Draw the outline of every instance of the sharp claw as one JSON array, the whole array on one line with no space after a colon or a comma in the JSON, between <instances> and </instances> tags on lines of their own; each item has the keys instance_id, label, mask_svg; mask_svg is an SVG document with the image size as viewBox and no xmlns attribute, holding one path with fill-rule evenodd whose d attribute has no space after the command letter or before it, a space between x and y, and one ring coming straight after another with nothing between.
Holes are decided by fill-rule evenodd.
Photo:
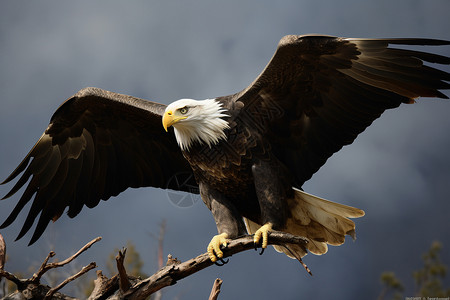
<instances>
[{"instance_id":1,"label":"sharp claw","mask_svg":"<svg viewBox=\"0 0 450 300\"><path fill-rule=\"evenodd\" d=\"M222 266L228 263L229 261L229 259L225 260L222 258L220 258L219 261L213 262L216 264L214 265L221 266Z\"/></svg>"},{"instance_id":2,"label":"sharp claw","mask_svg":"<svg viewBox=\"0 0 450 300\"><path fill-rule=\"evenodd\" d=\"M264 253L265 249L266 248L261 248L261 250L259 254L260 255L262 255Z\"/></svg>"}]
</instances>

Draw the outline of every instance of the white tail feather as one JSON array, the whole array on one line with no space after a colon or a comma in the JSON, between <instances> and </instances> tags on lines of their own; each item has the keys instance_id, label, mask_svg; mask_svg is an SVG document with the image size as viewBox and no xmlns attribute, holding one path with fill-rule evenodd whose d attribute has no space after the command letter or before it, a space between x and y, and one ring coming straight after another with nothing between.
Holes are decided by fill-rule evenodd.
<instances>
[{"instance_id":1,"label":"white tail feather","mask_svg":"<svg viewBox=\"0 0 450 300\"><path fill-rule=\"evenodd\" d=\"M291 217L287 220L286 227L280 230L296 235L306 237L309 241L306 248L312 253L318 255L326 253L328 249L327 244L337 246L343 244L345 240L345 235L349 235L355 238L355 223L348 218L356 218L364 216L364 210L329 201L293 188L295 193L294 198L289 200L289 206L291 213ZM274 246L275 250L285 253L289 257L298 259L306 255L306 250L298 245L285 245L283 246ZM253 234L261 225L244 218L249 234Z\"/></svg>"}]
</instances>

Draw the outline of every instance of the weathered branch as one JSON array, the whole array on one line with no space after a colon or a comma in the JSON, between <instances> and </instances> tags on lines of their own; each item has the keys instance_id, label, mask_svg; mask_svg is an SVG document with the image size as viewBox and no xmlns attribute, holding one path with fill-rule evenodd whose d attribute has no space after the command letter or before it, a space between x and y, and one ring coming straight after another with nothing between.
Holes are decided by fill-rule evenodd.
<instances>
[{"instance_id":1,"label":"weathered branch","mask_svg":"<svg viewBox=\"0 0 450 300\"><path fill-rule=\"evenodd\" d=\"M208 253L204 253L185 262L177 264L169 265L161 269L156 273L149 277L140 281L130 288L128 292L124 294L124 299L144 299L155 292L167 286L175 284L179 280L199 271L214 264L209 258ZM231 241L223 251L224 254L223 258L225 258L246 250L254 249L253 236L245 236ZM269 236L269 244L273 245L294 244L300 244L304 245L308 242L305 238L286 233L278 232L271 232Z\"/></svg>"},{"instance_id":2,"label":"weathered branch","mask_svg":"<svg viewBox=\"0 0 450 300\"><path fill-rule=\"evenodd\" d=\"M11 273L1 270L0 271L0 278L5 278L15 283L18 289L18 291L2 299L75 299L56 291L64 287L68 283L78 278L92 269L96 267L95 262L91 263L76 274L66 279L60 284L54 288L41 284L40 280L45 273L50 270L56 268L61 267L71 262L82 253L91 247L91 246L102 238L98 237L84 246L76 253L63 261L54 263L48 263L49 259L55 256L55 252L51 251L44 260L37 272L29 279L21 279Z\"/></svg>"},{"instance_id":3,"label":"weathered branch","mask_svg":"<svg viewBox=\"0 0 450 300\"><path fill-rule=\"evenodd\" d=\"M209 258L208 253L204 253L183 263L169 255L166 266L162 267L158 272L143 280L130 277L126 275L126 271L123 263L124 253L120 252L117 261L119 274L114 276L110 279L104 276L101 271L97 271L97 279L94 281L95 285L94 289L89 299L104 299L114 296L114 299L145 299L152 294L167 286L173 285L179 280L210 266L214 264ZM19 279L14 275L0 269L0 277L4 277L14 282L18 286L20 293L28 293L28 295L33 295L34 299L42 299L46 296L49 299L75 299L57 292L60 288L84 274L91 269L95 267L95 263L91 263L76 274L68 278L55 288L51 288L40 284L39 280L45 272L51 269L59 267L69 263L101 238L97 238L87 244L75 254L67 259L58 263L48 263L49 259L54 256L54 252L50 252L37 272L31 279ZM252 236L245 236L232 240L223 250L224 258L230 257L234 254L251 249L255 248ZM296 236L287 233L277 232L271 232L269 236L269 244L273 245L296 244L306 246L307 240L302 237ZM209 299L216 299L220 291L220 282L216 280ZM10 295L6 299L23 299L21 298L15 298ZM309 271L304 263L300 260L303 266Z\"/></svg>"}]
</instances>

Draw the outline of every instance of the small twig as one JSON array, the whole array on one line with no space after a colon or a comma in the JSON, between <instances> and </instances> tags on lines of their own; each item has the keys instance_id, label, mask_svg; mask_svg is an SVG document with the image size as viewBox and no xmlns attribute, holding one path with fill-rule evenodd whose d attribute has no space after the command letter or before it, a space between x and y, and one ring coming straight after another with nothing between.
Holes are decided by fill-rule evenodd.
<instances>
[{"instance_id":1,"label":"small twig","mask_svg":"<svg viewBox=\"0 0 450 300\"><path fill-rule=\"evenodd\" d=\"M39 282L41 277L49 270L55 268L61 267L71 262L81 254L91 247L92 245L102 239L101 237L97 237L91 241L81 248L78 252L66 259L60 262L50 263L48 263L48 261L51 257L55 256L55 254L52 250L48 255L39 269L33 276L31 279L32 282Z\"/></svg>"},{"instance_id":2,"label":"small twig","mask_svg":"<svg viewBox=\"0 0 450 300\"><path fill-rule=\"evenodd\" d=\"M310 275L312 276L313 275L311 271L307 265L300 259L297 260L302 264L302 265L304 268L309 274Z\"/></svg>"},{"instance_id":3,"label":"small twig","mask_svg":"<svg viewBox=\"0 0 450 300\"><path fill-rule=\"evenodd\" d=\"M119 252L115 259L116 259L117 268L119 273L119 286L121 291L124 292L128 291L131 286L129 279L128 281L128 276L126 272L126 270L124 266L124 262L126 253L126 249L122 250L124 251L119 251Z\"/></svg>"},{"instance_id":4,"label":"small twig","mask_svg":"<svg viewBox=\"0 0 450 300\"><path fill-rule=\"evenodd\" d=\"M48 264L51 265L54 267L58 267L63 266L69 263L79 256L81 254L91 247L93 244L101 240L102 238L103 237L98 237L94 239L81 248L78 252L73 255L65 260L60 262Z\"/></svg>"},{"instance_id":5,"label":"small twig","mask_svg":"<svg viewBox=\"0 0 450 300\"><path fill-rule=\"evenodd\" d=\"M51 268L46 269L49 259L55 256L55 252L54 251L50 251L50 252L44 260L37 272L33 274L32 278L30 280L33 282L39 282L41 277L42 277L47 270Z\"/></svg>"},{"instance_id":6,"label":"small twig","mask_svg":"<svg viewBox=\"0 0 450 300\"><path fill-rule=\"evenodd\" d=\"M62 288L70 282L80 277L89 271L97 267L95 262L91 262L90 264L84 267L77 273L71 276L66 279L56 287L50 289L45 296L44 300L52 298L53 294Z\"/></svg>"},{"instance_id":7,"label":"small twig","mask_svg":"<svg viewBox=\"0 0 450 300\"><path fill-rule=\"evenodd\" d=\"M166 266L173 265L177 265L181 263L181 261L176 258L175 258L170 254L168 254L166 265Z\"/></svg>"},{"instance_id":8,"label":"small twig","mask_svg":"<svg viewBox=\"0 0 450 300\"><path fill-rule=\"evenodd\" d=\"M210 295L208 300L217 300L218 296L220 292L220 289L223 282L224 281L219 278L217 278L214 282Z\"/></svg>"}]
</instances>

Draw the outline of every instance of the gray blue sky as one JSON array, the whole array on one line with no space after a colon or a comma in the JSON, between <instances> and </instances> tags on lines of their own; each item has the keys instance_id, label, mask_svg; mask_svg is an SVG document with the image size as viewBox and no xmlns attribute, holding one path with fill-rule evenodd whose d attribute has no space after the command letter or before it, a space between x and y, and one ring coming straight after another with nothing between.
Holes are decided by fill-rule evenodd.
<instances>
[{"instance_id":1,"label":"gray blue sky","mask_svg":"<svg viewBox=\"0 0 450 300\"><path fill-rule=\"evenodd\" d=\"M235 93L250 84L268 62L282 35L314 33L351 37L424 37L450 40L450 2L446 0L314 1L205 1L111 1L11 1L1 1L0 8L0 178L4 179L17 166L45 129L52 114L62 102L83 87L94 86L167 104L180 98L203 99ZM164 290L164 299L206 299L216 276L224 280L220 299L239 299L247 297L262 299L375 299L381 290L379 278L383 271L394 271L407 285L406 296L413 291L412 271L421 267L420 255L427 250L433 240L439 240L444 244L443 259L450 265L449 202L450 162L448 156L450 145L450 101L422 99L416 104L405 106L385 114L352 144L333 157L303 188L308 192L338 202L365 209L366 217L356 220L358 240L333 248L324 256L307 255L304 260L315 276L310 277L298 263L270 249L262 257L252 252L235 255L225 267L212 267L181 281L177 285ZM114 248L120 248L133 241L144 260L146 273L156 270L156 241L150 233L157 234L159 224L165 219L167 223L164 251L184 261L205 251L207 243L216 232L214 221L208 209L199 201L189 208L179 208L170 203L167 191L146 188L128 191L92 209L86 209L74 220L65 216L52 225L35 245L26 247L31 234L14 243L25 217L23 212L14 224L1 232L6 240L10 258L5 268L10 271L22 271L32 264L37 265L51 248L63 259L93 238L101 235L104 239L75 262L81 266L95 260L101 269L105 269L106 259ZM0 203L0 220L5 220L17 200L18 196ZM450 47L425 49L450 56ZM0 186L1 196L9 191L10 186Z\"/></svg>"}]
</instances>

